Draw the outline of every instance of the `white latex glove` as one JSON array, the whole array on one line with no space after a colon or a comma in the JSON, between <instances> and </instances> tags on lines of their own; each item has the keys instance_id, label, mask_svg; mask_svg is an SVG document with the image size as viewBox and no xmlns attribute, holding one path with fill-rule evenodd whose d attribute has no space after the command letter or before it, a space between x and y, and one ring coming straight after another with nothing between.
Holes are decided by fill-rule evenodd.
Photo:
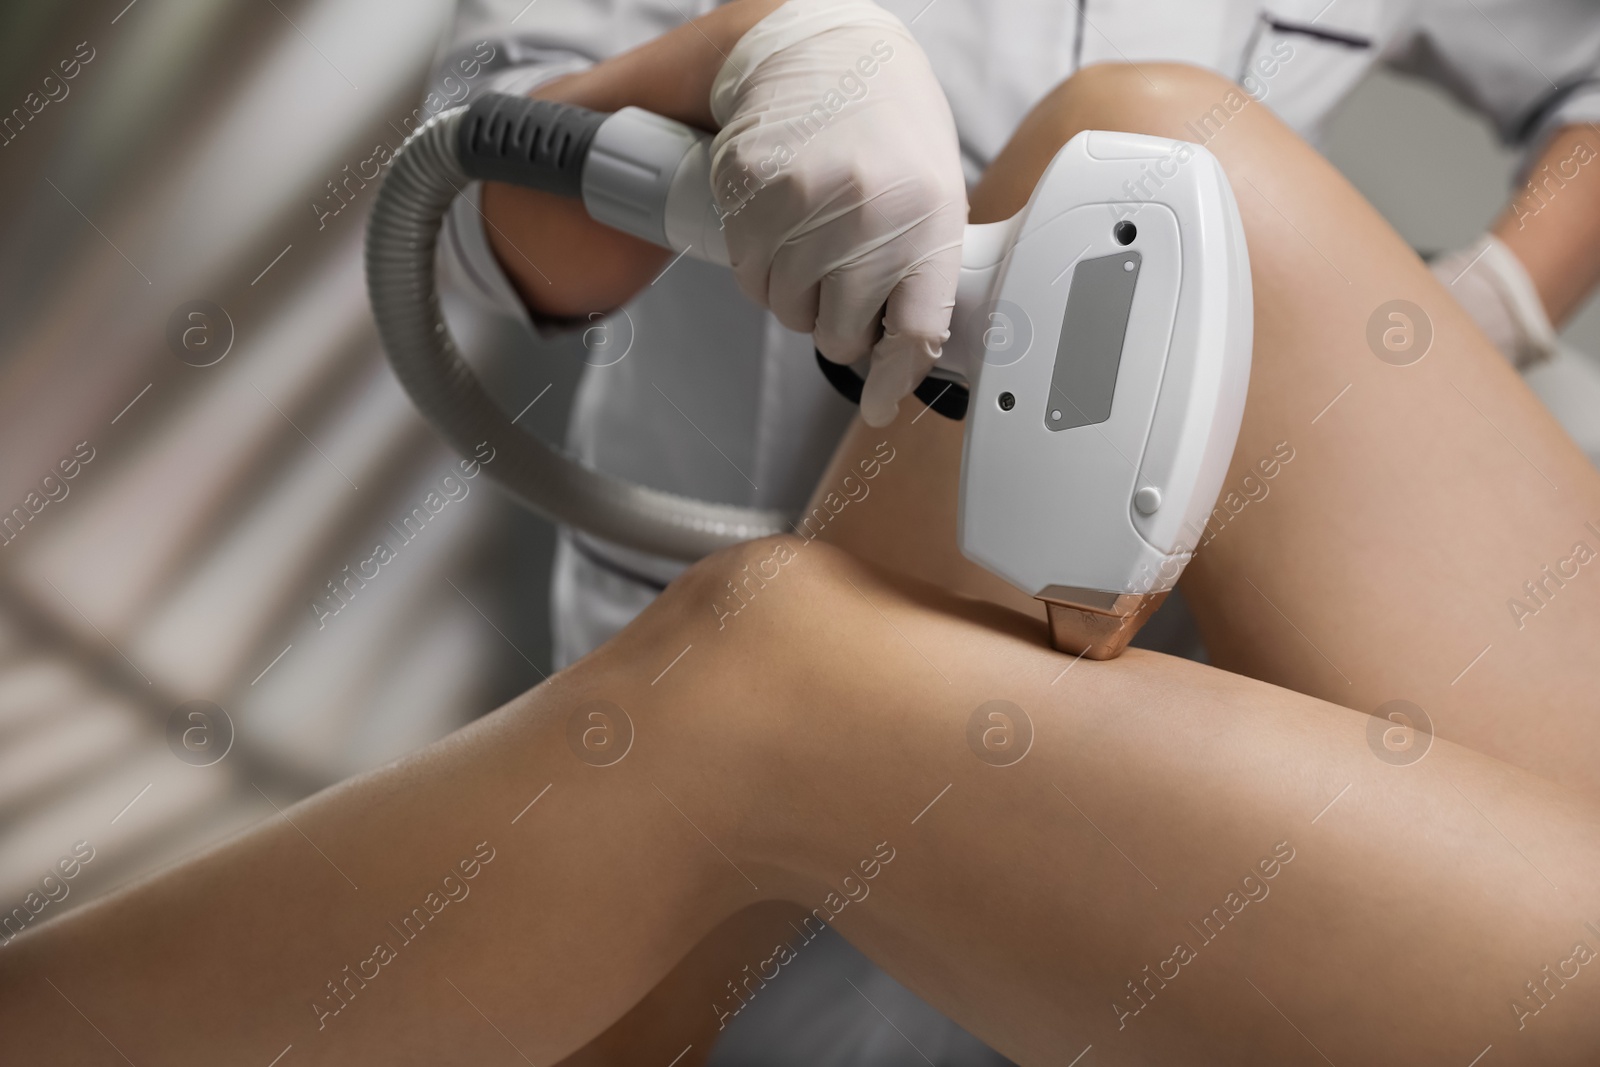
<instances>
[{"instance_id":1,"label":"white latex glove","mask_svg":"<svg viewBox=\"0 0 1600 1067\"><path fill-rule=\"evenodd\" d=\"M831 361L848 364L872 356L860 406L866 423L883 427L933 364L947 338L958 277L967 200L955 126L948 104L922 50L899 19L866 0L790 0L749 30L735 45L712 85L711 112L721 128L712 145L712 183L721 211L733 270L745 295L770 309L788 329L813 334L817 348Z\"/></svg>"},{"instance_id":2,"label":"white latex glove","mask_svg":"<svg viewBox=\"0 0 1600 1067\"><path fill-rule=\"evenodd\" d=\"M1534 284L1514 252L1490 233L1465 248L1436 258L1429 266L1437 278L1444 283L1503 355L1520 370L1549 359L1555 351L1558 339Z\"/></svg>"}]
</instances>

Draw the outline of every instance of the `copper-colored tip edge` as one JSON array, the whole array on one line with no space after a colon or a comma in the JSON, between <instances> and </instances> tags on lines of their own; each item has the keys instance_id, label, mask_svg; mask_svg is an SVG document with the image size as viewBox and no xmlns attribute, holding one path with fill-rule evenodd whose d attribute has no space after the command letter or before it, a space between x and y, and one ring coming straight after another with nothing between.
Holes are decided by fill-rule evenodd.
<instances>
[{"instance_id":1,"label":"copper-colored tip edge","mask_svg":"<svg viewBox=\"0 0 1600 1067\"><path fill-rule=\"evenodd\" d=\"M1095 660L1109 660L1120 654L1149 617L1164 602L1170 590L1144 594L1119 594L1051 586L1034 597L1046 604L1052 644L1058 651Z\"/></svg>"}]
</instances>

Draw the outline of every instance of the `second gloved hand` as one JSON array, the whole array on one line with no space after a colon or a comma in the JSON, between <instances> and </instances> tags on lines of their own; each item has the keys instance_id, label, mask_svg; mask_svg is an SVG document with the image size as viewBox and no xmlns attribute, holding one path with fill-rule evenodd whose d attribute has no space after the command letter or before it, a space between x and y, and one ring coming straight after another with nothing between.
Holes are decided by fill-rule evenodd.
<instances>
[{"instance_id":1,"label":"second gloved hand","mask_svg":"<svg viewBox=\"0 0 1600 1067\"><path fill-rule=\"evenodd\" d=\"M944 95L921 49L901 21L866 0L790 0L743 35L712 84L711 110L720 127L712 146L712 178L736 278L746 295L772 310L786 328L813 334L818 351L834 362L854 363L871 354L871 366L861 399L862 417L872 426L885 426L936 359L949 334L968 205L954 122Z\"/></svg>"},{"instance_id":2,"label":"second gloved hand","mask_svg":"<svg viewBox=\"0 0 1600 1067\"><path fill-rule=\"evenodd\" d=\"M1515 253L1493 234L1485 234L1471 245L1433 260L1429 265L1434 274L1446 286L1505 357L1520 370L1549 359L1557 349L1557 336L1535 285Z\"/></svg>"}]
</instances>

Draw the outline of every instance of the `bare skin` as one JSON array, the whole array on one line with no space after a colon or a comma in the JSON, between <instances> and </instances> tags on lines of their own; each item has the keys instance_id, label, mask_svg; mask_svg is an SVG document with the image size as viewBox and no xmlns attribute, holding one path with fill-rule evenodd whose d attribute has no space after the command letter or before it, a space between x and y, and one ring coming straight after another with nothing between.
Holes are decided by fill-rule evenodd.
<instances>
[{"instance_id":1,"label":"bare skin","mask_svg":"<svg viewBox=\"0 0 1600 1067\"><path fill-rule=\"evenodd\" d=\"M45 925L0 950L0 1048L18 1062L271 1061L287 1044L297 1062L546 1062L581 1049L648 993L708 934L766 899L829 908L832 924L924 997L1020 1063L1069 1063L1090 1043L1101 1063L1468 1062L1490 1043L1508 1062L1582 1063L1600 1046L1600 979L1573 952L1600 946L1600 813L1578 755L1590 742L1581 700L1600 630L1579 584L1537 614L1520 677L1478 661L1436 715L1442 735L1464 739L1476 725L1499 759L1438 739L1423 761L1399 768L1376 758L1366 716L1323 699L1318 689L1406 694L1426 706L1427 679L1462 629L1480 575L1549 560L1539 537L1600 502L1598 477L1445 301L1424 270L1343 183L1281 128L1242 113L1212 145L1237 185L1247 179L1317 247L1241 192L1258 284L1317 266L1335 276L1280 309L1258 297L1257 357L1235 476L1258 458L1250 448L1291 430L1297 457L1273 479L1271 495L1230 519L1186 579L1218 653L1266 677L1301 681L1313 696L1227 672L1134 650L1111 663L1072 662L1048 650L1036 623L1017 612L891 576L828 544L782 539L738 547L695 567L613 643L536 690L414 757L324 792L202 857ZM1052 97L1055 123L1018 133L1017 185L1080 121L1139 130L1223 87L1184 68L1105 69ZM1379 364L1359 339L1369 307L1399 291L1427 309L1436 326L1429 357L1406 369ZM1014 702L1032 724L1033 745L1010 767L968 741L974 712L993 699ZM1424 573L1392 594L1408 611L1403 623L1372 615L1366 567L1403 580L1400 528L1439 535L1433 551L1463 562L1447 570L1421 550L1406 561ZM1457 388L1563 488L1560 495L1519 484L1501 437L1466 417L1434 414ZM633 745L610 767L582 745L592 699L627 710ZM1350 681L1291 639L1236 588L1245 576L1312 636ZM752 569L764 579L736 617L712 607ZM928 478L909 444L872 481ZM388 925L423 906L431 915L413 943ZM1350 265L1356 296L1317 255ZM344 966L372 977L330 993ZM1351 393L1302 429L1345 380ZM743 960L757 969L777 958L772 944ZM1351 420L1331 446L1310 435ZM392 944L390 962L372 963L374 944Z\"/></svg>"},{"instance_id":2,"label":"bare skin","mask_svg":"<svg viewBox=\"0 0 1600 1067\"><path fill-rule=\"evenodd\" d=\"M549 1062L586 1044L647 992L714 926L763 898L841 909L832 923L923 996L1021 1063L1065 1062L1092 1042L1108 1063L1313 1062L1307 1039L1335 1062L1467 1061L1487 1044L1516 1049L1518 1062L1586 1062L1600 1043L1600 984L1573 979L1519 1032L1511 998L1590 935L1582 924L1600 908L1600 815L1590 802L1528 773L1440 740L1421 763L1399 769L1373 758L1363 715L1225 672L1141 651L1071 670L1010 612L895 583L829 545L789 540L750 544L697 567L611 645L518 701L416 756L318 795L186 864L21 936L0 955L0 1034L8 1059L116 1063L110 1041L134 1062L267 1061L291 1043L299 1062ZM1024 708L1034 725L1032 749L1009 768L982 761L966 740L974 709L997 698ZM636 732L629 754L610 767L586 765L567 744L571 719L597 698L626 708ZM710 604L745 564L778 576L720 632ZM395 926L415 907L441 909L411 944ZM370 980L347 987L348 1007L326 990L347 965ZM493 859L451 885L444 873L492 848ZM745 962L771 973L775 944ZM380 942L397 958L371 963Z\"/></svg>"}]
</instances>

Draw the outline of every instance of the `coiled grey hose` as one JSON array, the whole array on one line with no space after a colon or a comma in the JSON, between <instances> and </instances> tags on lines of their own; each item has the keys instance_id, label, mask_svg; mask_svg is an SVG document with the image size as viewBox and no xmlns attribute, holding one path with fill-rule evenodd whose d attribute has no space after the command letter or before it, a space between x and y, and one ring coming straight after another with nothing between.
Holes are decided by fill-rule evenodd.
<instances>
[{"instance_id":1,"label":"coiled grey hose","mask_svg":"<svg viewBox=\"0 0 1600 1067\"><path fill-rule=\"evenodd\" d=\"M399 381L424 416L455 449L468 457L484 441L494 449L495 459L482 468L526 507L546 517L622 546L689 562L730 544L787 530L789 523L781 512L703 502L642 486L595 470L515 426L485 390L458 349L441 315L434 270L438 231L453 197L471 180L460 160L460 127L468 108L442 112L410 136L396 154L380 189L368 224L365 257L369 295L384 350ZM534 129L534 137L549 136L550 129Z\"/></svg>"}]
</instances>

